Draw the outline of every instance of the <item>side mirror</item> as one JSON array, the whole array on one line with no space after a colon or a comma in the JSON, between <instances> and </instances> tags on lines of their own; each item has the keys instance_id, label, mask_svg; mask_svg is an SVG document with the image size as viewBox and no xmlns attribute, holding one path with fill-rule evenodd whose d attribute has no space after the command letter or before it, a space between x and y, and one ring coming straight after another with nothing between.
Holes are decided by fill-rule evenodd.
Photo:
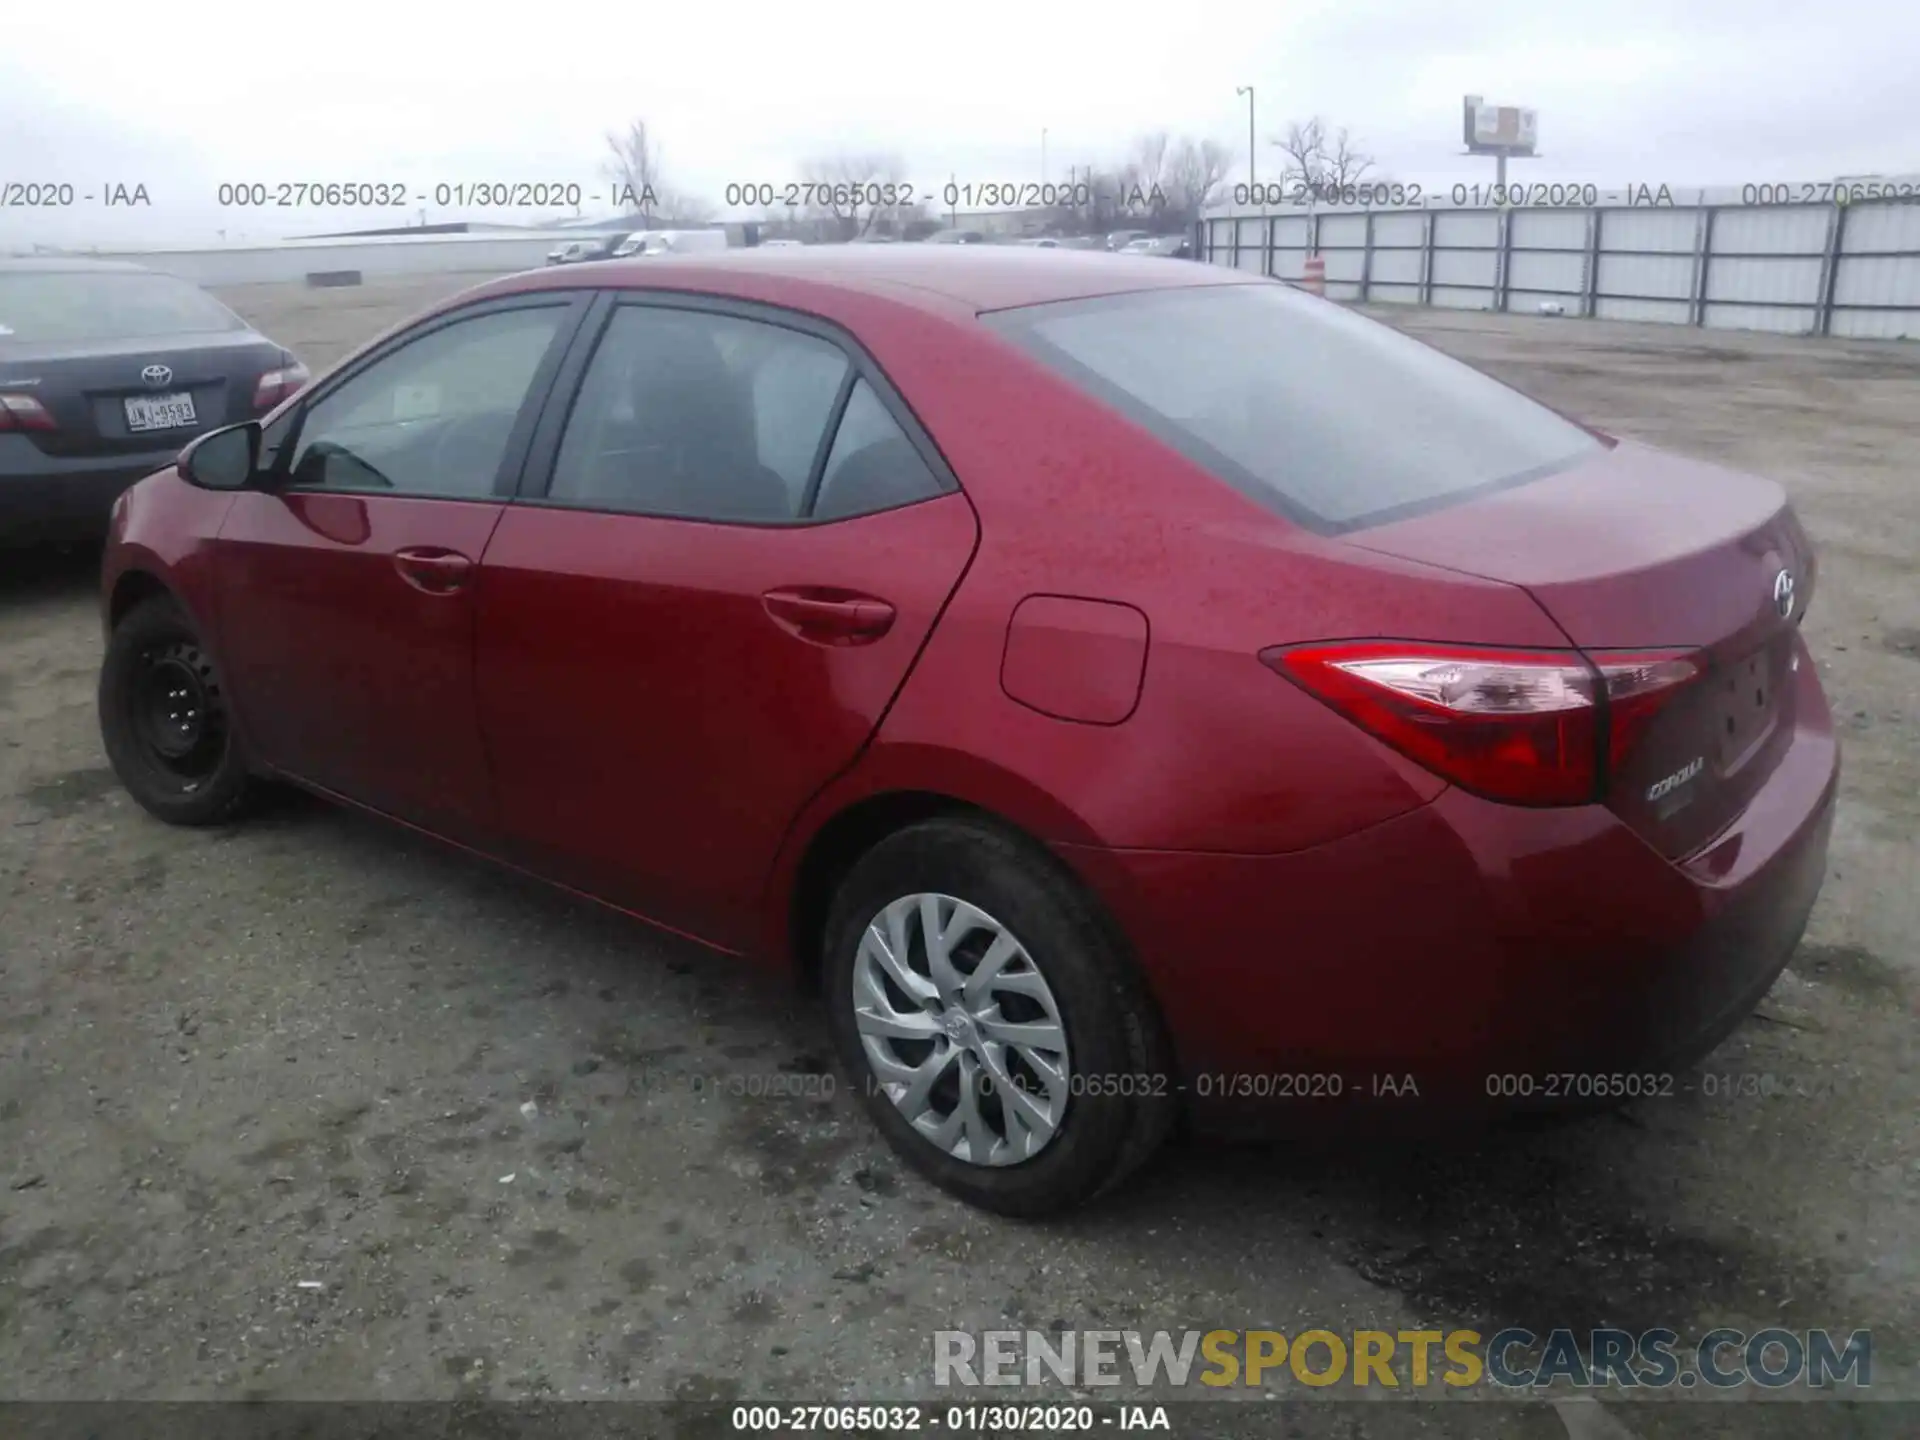
<instances>
[{"instance_id":1,"label":"side mirror","mask_svg":"<svg viewBox=\"0 0 1920 1440\"><path fill-rule=\"evenodd\" d=\"M180 474L190 483L205 489L228 491L246 489L258 473L263 428L256 419L206 433L188 444L182 451L176 463Z\"/></svg>"}]
</instances>

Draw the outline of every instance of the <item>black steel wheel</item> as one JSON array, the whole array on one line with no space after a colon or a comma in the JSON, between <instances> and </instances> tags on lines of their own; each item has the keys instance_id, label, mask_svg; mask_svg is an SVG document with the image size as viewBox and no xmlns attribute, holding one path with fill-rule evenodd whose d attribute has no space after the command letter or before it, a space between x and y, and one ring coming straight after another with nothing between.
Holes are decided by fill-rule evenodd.
<instances>
[{"instance_id":1,"label":"black steel wheel","mask_svg":"<svg viewBox=\"0 0 1920 1440\"><path fill-rule=\"evenodd\" d=\"M168 597L155 597L139 604L118 623L109 639L99 687L99 714L103 740L114 770L133 798L158 818L180 825L210 825L231 819L251 796L252 782L238 744L217 666L187 615Z\"/></svg>"}]
</instances>

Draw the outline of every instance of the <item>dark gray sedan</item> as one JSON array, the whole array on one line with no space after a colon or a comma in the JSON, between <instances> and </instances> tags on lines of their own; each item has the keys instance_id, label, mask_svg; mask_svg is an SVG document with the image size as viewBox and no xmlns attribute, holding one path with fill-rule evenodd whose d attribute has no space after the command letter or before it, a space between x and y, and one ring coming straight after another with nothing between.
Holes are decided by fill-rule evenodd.
<instances>
[{"instance_id":1,"label":"dark gray sedan","mask_svg":"<svg viewBox=\"0 0 1920 1440\"><path fill-rule=\"evenodd\" d=\"M184 443L205 431L262 415L305 383L309 373L288 350L253 331L241 318L189 282L126 263L57 258L0 261L0 547L94 539L103 535L113 500L136 479L172 463Z\"/></svg>"}]
</instances>

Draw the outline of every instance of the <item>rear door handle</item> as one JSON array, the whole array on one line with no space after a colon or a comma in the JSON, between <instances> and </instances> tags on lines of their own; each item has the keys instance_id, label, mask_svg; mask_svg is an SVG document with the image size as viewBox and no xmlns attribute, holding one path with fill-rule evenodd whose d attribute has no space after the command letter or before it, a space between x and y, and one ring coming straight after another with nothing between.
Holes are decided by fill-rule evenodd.
<instances>
[{"instance_id":1,"label":"rear door handle","mask_svg":"<svg viewBox=\"0 0 1920 1440\"><path fill-rule=\"evenodd\" d=\"M893 605L874 597L821 587L789 587L768 591L763 597L763 606L777 623L802 639L829 645L865 644L879 639L890 630L896 615Z\"/></svg>"},{"instance_id":2,"label":"rear door handle","mask_svg":"<svg viewBox=\"0 0 1920 1440\"><path fill-rule=\"evenodd\" d=\"M438 547L411 547L394 553L393 562L401 577L417 589L429 594L448 594L459 590L465 585L474 563L465 555Z\"/></svg>"}]
</instances>

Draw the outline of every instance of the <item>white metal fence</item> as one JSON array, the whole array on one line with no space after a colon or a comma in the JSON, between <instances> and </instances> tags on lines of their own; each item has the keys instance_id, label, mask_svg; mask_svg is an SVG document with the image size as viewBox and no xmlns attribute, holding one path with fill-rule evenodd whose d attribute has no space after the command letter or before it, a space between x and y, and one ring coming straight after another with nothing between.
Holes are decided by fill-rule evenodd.
<instances>
[{"instance_id":1,"label":"white metal fence","mask_svg":"<svg viewBox=\"0 0 1920 1440\"><path fill-rule=\"evenodd\" d=\"M548 251L578 236L558 231L525 235L475 234L437 234L330 240L301 240L206 247L106 248L70 252L94 258L126 260L206 286L218 287L262 283L300 282L310 276L360 275L368 280L399 276L478 272L507 272L542 265Z\"/></svg>"},{"instance_id":2,"label":"white metal fence","mask_svg":"<svg viewBox=\"0 0 1920 1440\"><path fill-rule=\"evenodd\" d=\"M1197 259L1297 282L1309 254L1323 256L1329 298L1527 313L1560 306L1567 315L1859 338L1920 338L1920 176L1866 182L1756 185L1676 193L1655 187L1604 193L1578 187L1511 186L1522 201L1538 193L1598 200L1575 206L1453 204L1217 207L1197 224Z\"/></svg>"}]
</instances>

